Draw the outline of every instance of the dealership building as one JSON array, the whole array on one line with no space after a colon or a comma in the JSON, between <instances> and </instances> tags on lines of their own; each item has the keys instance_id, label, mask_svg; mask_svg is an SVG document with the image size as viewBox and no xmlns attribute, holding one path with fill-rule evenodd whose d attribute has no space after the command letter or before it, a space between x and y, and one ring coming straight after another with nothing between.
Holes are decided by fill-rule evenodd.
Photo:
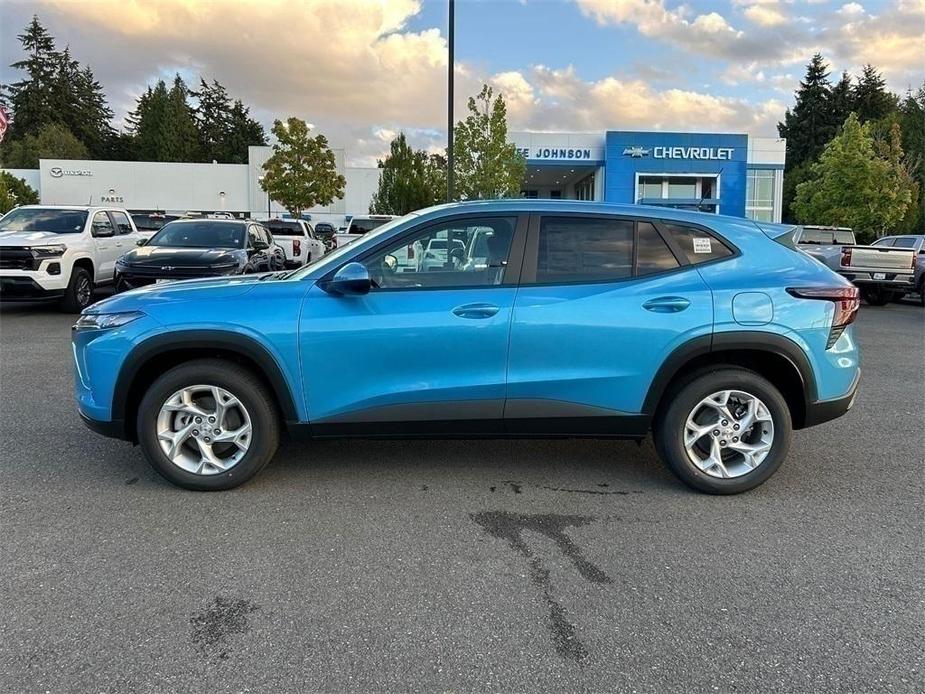
<instances>
[{"instance_id":1,"label":"dealership building","mask_svg":"<svg viewBox=\"0 0 925 694\"><path fill-rule=\"evenodd\" d=\"M780 221L785 140L740 134L609 131L602 133L511 133L511 140L528 164L521 192L524 197L650 204L732 215L766 221ZM229 212L259 219L284 214L284 210L260 188L262 166L271 153L271 147L249 147L248 164L206 164L42 159L38 170L9 170L39 191L42 204L117 204L133 211L196 212ZM313 221L330 221L340 226L347 215L366 214L380 177L377 167L347 167L345 149L333 149L338 172L346 176L345 196L329 205L306 211Z\"/></svg>"}]
</instances>

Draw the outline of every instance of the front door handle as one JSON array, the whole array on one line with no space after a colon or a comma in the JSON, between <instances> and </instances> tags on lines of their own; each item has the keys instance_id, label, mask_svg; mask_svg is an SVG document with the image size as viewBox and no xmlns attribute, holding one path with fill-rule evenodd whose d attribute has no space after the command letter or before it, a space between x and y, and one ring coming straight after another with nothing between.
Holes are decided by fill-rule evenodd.
<instances>
[{"instance_id":1,"label":"front door handle","mask_svg":"<svg viewBox=\"0 0 925 694\"><path fill-rule=\"evenodd\" d=\"M500 307L495 305L484 303L473 303L456 307L452 310L453 314L461 318L476 319L484 319L489 318L498 313Z\"/></svg>"},{"instance_id":2,"label":"front door handle","mask_svg":"<svg viewBox=\"0 0 925 694\"><path fill-rule=\"evenodd\" d=\"M662 313L671 313L683 311L690 306L690 301L682 297L670 296L652 299L643 303L643 308L650 311Z\"/></svg>"}]
</instances>

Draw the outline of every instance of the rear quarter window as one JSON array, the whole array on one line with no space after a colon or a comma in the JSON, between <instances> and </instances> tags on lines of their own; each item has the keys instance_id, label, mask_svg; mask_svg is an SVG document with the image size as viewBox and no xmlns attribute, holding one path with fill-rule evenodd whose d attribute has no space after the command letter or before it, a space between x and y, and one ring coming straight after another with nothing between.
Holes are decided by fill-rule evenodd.
<instances>
[{"instance_id":1,"label":"rear quarter window","mask_svg":"<svg viewBox=\"0 0 925 694\"><path fill-rule=\"evenodd\" d=\"M698 264L728 257L733 255L733 251L725 244L716 237L702 229L674 223L665 223L664 226L691 264Z\"/></svg>"}]
</instances>

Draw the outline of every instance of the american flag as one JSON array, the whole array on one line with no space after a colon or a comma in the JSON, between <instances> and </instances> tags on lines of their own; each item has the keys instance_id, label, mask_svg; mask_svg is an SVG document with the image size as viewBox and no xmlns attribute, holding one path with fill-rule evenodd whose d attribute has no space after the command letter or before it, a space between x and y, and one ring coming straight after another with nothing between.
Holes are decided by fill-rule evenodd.
<instances>
[{"instance_id":1,"label":"american flag","mask_svg":"<svg viewBox=\"0 0 925 694\"><path fill-rule=\"evenodd\" d=\"M5 108L0 104L0 142L2 142L4 136L9 124L9 117L7 112Z\"/></svg>"}]
</instances>

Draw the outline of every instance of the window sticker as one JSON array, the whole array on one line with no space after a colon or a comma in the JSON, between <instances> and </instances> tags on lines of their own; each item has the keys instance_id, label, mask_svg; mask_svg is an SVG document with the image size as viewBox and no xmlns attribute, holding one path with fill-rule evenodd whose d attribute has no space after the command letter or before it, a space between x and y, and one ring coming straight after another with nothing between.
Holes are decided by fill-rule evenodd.
<instances>
[{"instance_id":1,"label":"window sticker","mask_svg":"<svg viewBox=\"0 0 925 694\"><path fill-rule=\"evenodd\" d=\"M711 238L703 238L695 237L693 240L693 249L695 254L712 254Z\"/></svg>"}]
</instances>

